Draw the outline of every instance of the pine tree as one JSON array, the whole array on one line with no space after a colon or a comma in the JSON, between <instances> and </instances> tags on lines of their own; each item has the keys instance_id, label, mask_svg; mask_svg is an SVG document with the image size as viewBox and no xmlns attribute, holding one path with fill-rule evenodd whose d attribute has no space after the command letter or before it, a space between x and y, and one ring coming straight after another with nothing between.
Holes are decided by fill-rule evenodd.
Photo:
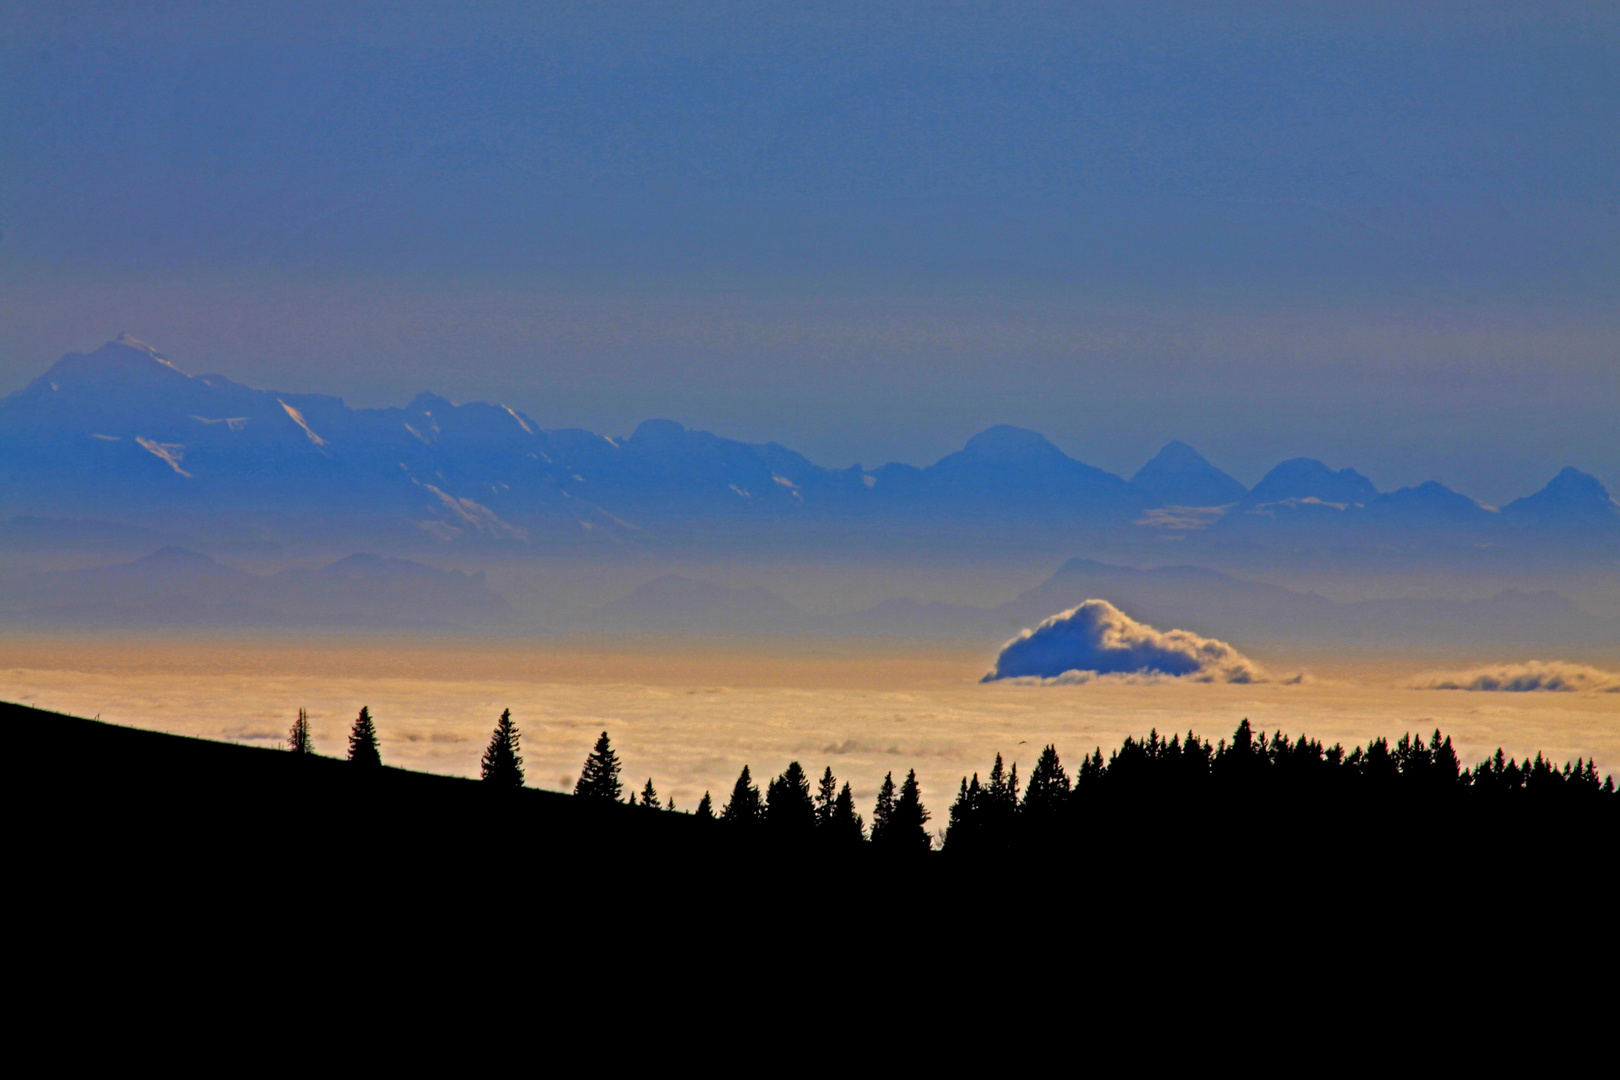
<instances>
[{"instance_id":1,"label":"pine tree","mask_svg":"<svg viewBox=\"0 0 1620 1080\"><path fill-rule=\"evenodd\" d=\"M288 744L289 748L294 754L305 755L314 755L314 750L311 732L305 709L299 708L296 720L289 733Z\"/></svg>"},{"instance_id":2,"label":"pine tree","mask_svg":"<svg viewBox=\"0 0 1620 1080\"><path fill-rule=\"evenodd\" d=\"M920 788L914 770L910 770L894 802L889 823L885 831L885 846L900 852L922 853L931 850L932 842L925 826L931 815L920 800Z\"/></svg>"},{"instance_id":3,"label":"pine tree","mask_svg":"<svg viewBox=\"0 0 1620 1080\"><path fill-rule=\"evenodd\" d=\"M888 841L888 831L892 821L896 788L890 771L886 776L877 797L872 828L872 843L885 845Z\"/></svg>"},{"instance_id":4,"label":"pine tree","mask_svg":"<svg viewBox=\"0 0 1620 1080\"><path fill-rule=\"evenodd\" d=\"M1030 776L1028 788L1021 805L1022 812L1037 820L1051 820L1057 816L1067 800L1070 790L1070 780L1060 761L1053 744L1048 744L1043 750L1035 768ZM1155 730L1151 746L1156 757L1161 746Z\"/></svg>"},{"instance_id":5,"label":"pine tree","mask_svg":"<svg viewBox=\"0 0 1620 1080\"><path fill-rule=\"evenodd\" d=\"M523 788L525 779L520 750L520 736L508 709L503 711L494 730L490 743L481 759L481 778L501 788Z\"/></svg>"},{"instance_id":6,"label":"pine tree","mask_svg":"<svg viewBox=\"0 0 1620 1080\"><path fill-rule=\"evenodd\" d=\"M752 782L749 767L745 765L736 782L730 799L722 811L720 820L740 826L751 827L760 822L763 810L759 790Z\"/></svg>"},{"instance_id":7,"label":"pine tree","mask_svg":"<svg viewBox=\"0 0 1620 1080\"><path fill-rule=\"evenodd\" d=\"M710 821L714 820L714 816L710 792L706 790L696 809L694 816L701 820Z\"/></svg>"},{"instance_id":8,"label":"pine tree","mask_svg":"<svg viewBox=\"0 0 1620 1080\"><path fill-rule=\"evenodd\" d=\"M803 838L812 833L816 824L816 812L810 795L808 778L798 762L794 760L783 773L768 785L764 819L776 835L784 837Z\"/></svg>"},{"instance_id":9,"label":"pine tree","mask_svg":"<svg viewBox=\"0 0 1620 1080\"><path fill-rule=\"evenodd\" d=\"M612 749L608 733L603 731L583 766L573 794L596 800L617 802L622 794L622 786L619 778L620 764L616 752Z\"/></svg>"},{"instance_id":10,"label":"pine tree","mask_svg":"<svg viewBox=\"0 0 1620 1080\"><path fill-rule=\"evenodd\" d=\"M863 843L866 839L864 820L855 809L854 799L850 785L846 782L842 787L834 803L829 826L830 839L837 845L851 845Z\"/></svg>"},{"instance_id":11,"label":"pine tree","mask_svg":"<svg viewBox=\"0 0 1620 1080\"><path fill-rule=\"evenodd\" d=\"M973 847L979 831L981 792L978 774L974 773L971 782L964 776L957 798L950 809L945 843L946 849L955 852L964 851Z\"/></svg>"},{"instance_id":12,"label":"pine tree","mask_svg":"<svg viewBox=\"0 0 1620 1080\"><path fill-rule=\"evenodd\" d=\"M1008 775L1002 757L998 752L978 803L979 831L989 836L1005 837L1013 826L1018 809L1018 786L1016 763Z\"/></svg>"},{"instance_id":13,"label":"pine tree","mask_svg":"<svg viewBox=\"0 0 1620 1080\"><path fill-rule=\"evenodd\" d=\"M819 829L826 829L832 823L837 795L837 787L836 780L829 766L827 766L820 781L814 799L815 822Z\"/></svg>"},{"instance_id":14,"label":"pine tree","mask_svg":"<svg viewBox=\"0 0 1620 1080\"><path fill-rule=\"evenodd\" d=\"M374 723L367 707L362 707L352 728L349 738L348 761L367 769L381 768L381 763L376 731Z\"/></svg>"},{"instance_id":15,"label":"pine tree","mask_svg":"<svg viewBox=\"0 0 1620 1080\"><path fill-rule=\"evenodd\" d=\"M655 810L661 809L662 805L652 781L649 776L641 794L641 805L646 808Z\"/></svg>"}]
</instances>

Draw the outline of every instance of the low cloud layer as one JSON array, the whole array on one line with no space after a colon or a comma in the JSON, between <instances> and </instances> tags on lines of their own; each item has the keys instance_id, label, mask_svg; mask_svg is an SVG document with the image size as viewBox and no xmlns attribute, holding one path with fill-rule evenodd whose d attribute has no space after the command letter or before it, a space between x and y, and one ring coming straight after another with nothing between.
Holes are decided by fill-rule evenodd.
<instances>
[{"instance_id":1,"label":"low cloud layer","mask_svg":"<svg viewBox=\"0 0 1620 1080\"><path fill-rule=\"evenodd\" d=\"M1195 682L1248 683L1265 679L1261 667L1226 643L1181 630L1161 631L1132 619L1106 601L1093 599L1044 620L1038 627L1024 631L1003 647L994 669L983 681L1017 678L1036 678L1074 684L1105 676L1124 676L1138 681L1171 678Z\"/></svg>"},{"instance_id":2,"label":"low cloud layer","mask_svg":"<svg viewBox=\"0 0 1620 1080\"><path fill-rule=\"evenodd\" d=\"M1523 663L1498 665L1459 672L1430 672L1415 677L1408 685L1413 688L1511 692L1552 691L1570 692L1585 691L1620 693L1620 672L1612 672L1589 666L1560 661L1531 661Z\"/></svg>"}]
</instances>

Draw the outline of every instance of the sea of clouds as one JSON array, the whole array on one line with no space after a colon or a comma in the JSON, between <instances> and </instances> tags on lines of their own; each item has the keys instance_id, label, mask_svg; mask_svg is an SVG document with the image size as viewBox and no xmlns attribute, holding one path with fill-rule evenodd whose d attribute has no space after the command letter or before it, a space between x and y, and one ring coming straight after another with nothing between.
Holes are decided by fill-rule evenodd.
<instances>
[{"instance_id":1,"label":"sea of clouds","mask_svg":"<svg viewBox=\"0 0 1620 1080\"><path fill-rule=\"evenodd\" d=\"M1407 685L1416 689L1523 692L1540 691L1578 692L1585 691L1620 693L1620 673L1563 661L1530 661L1521 663L1496 665L1457 672L1434 671L1415 676Z\"/></svg>"},{"instance_id":2,"label":"sea of clouds","mask_svg":"<svg viewBox=\"0 0 1620 1080\"><path fill-rule=\"evenodd\" d=\"M1227 643L1181 630L1162 631L1132 619L1106 600L1090 599L1071 609L1049 617L1033 629L1024 630L1002 648L994 668L982 681L1030 678L1058 684L1077 684L1099 679L1139 682L1173 679L1186 682L1251 683L1267 679L1262 668Z\"/></svg>"}]
</instances>

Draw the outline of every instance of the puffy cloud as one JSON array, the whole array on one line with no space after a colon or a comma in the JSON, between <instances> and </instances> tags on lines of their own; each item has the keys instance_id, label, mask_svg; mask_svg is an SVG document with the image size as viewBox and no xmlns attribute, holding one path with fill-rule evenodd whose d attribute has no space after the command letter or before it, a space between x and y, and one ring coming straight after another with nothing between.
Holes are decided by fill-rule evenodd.
<instances>
[{"instance_id":1,"label":"puffy cloud","mask_svg":"<svg viewBox=\"0 0 1620 1080\"><path fill-rule=\"evenodd\" d=\"M1414 677L1408 685L1414 688L1518 692L1541 691L1591 691L1620 693L1620 673L1562 661L1529 661L1524 663L1499 665L1458 672L1430 672Z\"/></svg>"},{"instance_id":2,"label":"puffy cloud","mask_svg":"<svg viewBox=\"0 0 1620 1080\"><path fill-rule=\"evenodd\" d=\"M1149 681L1166 677L1198 682L1246 683L1265 680L1262 669L1227 643L1181 630L1161 631L1132 619L1105 600L1090 599L1071 609L1045 619L1038 627L1025 630L1004 646L991 673L983 681L1027 677L1077 684L1102 676L1130 676L1133 680Z\"/></svg>"}]
</instances>

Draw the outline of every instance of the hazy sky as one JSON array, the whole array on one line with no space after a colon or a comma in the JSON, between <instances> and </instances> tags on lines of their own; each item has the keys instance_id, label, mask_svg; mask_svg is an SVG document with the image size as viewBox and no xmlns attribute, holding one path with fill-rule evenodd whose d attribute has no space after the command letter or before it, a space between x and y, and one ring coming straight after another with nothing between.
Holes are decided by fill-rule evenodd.
<instances>
[{"instance_id":1,"label":"hazy sky","mask_svg":"<svg viewBox=\"0 0 1620 1080\"><path fill-rule=\"evenodd\" d=\"M828 465L932 460L994 421L1034 427L1080 458L1128 474L1169 437L1185 438L1248 483L1280 458L1304 454L1363 469L1383 488L1438 478L1491 502L1527 492L1572 463L1620 490L1620 11L1615 4L1323 4L457 4L85 5L0 4L0 394L18 388L64 351L91 348L122 330L154 343L184 368L279 388L336 392L356 404L402 403L421 389L524 407L544 423L622 433L650 415L793 447Z\"/></svg>"}]
</instances>

